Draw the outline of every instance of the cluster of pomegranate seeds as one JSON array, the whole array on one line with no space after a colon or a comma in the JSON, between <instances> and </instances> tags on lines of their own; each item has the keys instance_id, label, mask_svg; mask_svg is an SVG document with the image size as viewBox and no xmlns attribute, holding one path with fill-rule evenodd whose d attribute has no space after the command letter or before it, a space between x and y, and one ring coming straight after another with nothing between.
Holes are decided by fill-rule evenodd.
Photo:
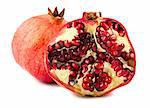
<instances>
[{"instance_id":1,"label":"cluster of pomegranate seeds","mask_svg":"<svg viewBox=\"0 0 150 108\"><path fill-rule=\"evenodd\" d=\"M118 43L117 38L118 36L122 37L126 36L125 31L121 25L112 20L106 20L108 21L103 20L95 29L96 29L94 34L88 31L87 32L86 24L83 22L78 21L72 22L67 24L67 29L74 28L77 30L78 35L75 35L73 39L71 41L67 40L61 40L54 44L50 46L49 47L48 59L49 61L50 69L70 70L70 73L68 83L71 87L78 83L79 79L82 79L82 85L83 89L91 92L96 91L102 91L108 88L108 86L112 83L113 79L110 72L105 69L108 68L104 66L106 62L111 65L111 67L114 71L116 76L119 77L125 77L124 81L129 81L133 77L134 57L134 52L130 47L130 51L128 53L125 49L124 51L125 45L124 43Z\"/></svg>"}]
</instances>

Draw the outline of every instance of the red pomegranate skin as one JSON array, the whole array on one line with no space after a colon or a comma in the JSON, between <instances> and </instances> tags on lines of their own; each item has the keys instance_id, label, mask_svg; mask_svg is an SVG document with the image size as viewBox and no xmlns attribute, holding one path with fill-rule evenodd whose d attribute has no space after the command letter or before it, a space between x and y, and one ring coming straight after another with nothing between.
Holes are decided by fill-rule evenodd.
<instances>
[{"instance_id":1,"label":"red pomegranate skin","mask_svg":"<svg viewBox=\"0 0 150 108\"><path fill-rule=\"evenodd\" d=\"M63 18L63 14L61 17L57 15L55 16L50 12L48 13L50 14L41 15L30 18L27 20L22 24L20 26L15 33L12 42L12 51L15 59L18 64L26 70L30 72L30 74L34 76L37 79L42 82L48 83L53 82L53 81L47 73L44 66L44 54L46 50L48 42L54 37L55 37L55 34L60 31L60 29L66 22ZM57 8L55 8L56 15L57 14L58 14Z\"/></svg>"}]
</instances>

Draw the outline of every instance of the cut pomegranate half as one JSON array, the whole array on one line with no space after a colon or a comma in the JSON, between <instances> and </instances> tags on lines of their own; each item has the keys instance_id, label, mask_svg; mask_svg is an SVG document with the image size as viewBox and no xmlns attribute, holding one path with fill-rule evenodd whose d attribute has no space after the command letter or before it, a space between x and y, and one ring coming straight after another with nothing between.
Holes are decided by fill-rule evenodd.
<instances>
[{"instance_id":1,"label":"cut pomegranate half","mask_svg":"<svg viewBox=\"0 0 150 108\"><path fill-rule=\"evenodd\" d=\"M101 96L121 86L125 85L130 82L133 77L135 73L135 52L128 37L127 31L123 25L119 22L113 19L109 18L104 18L100 16L101 14L93 12L83 13L83 18L67 23L62 29L58 35L55 39L51 41L48 47L48 53L46 57L47 62L46 66L49 71L49 75L59 84L65 87L74 92L83 96L87 95L90 96Z\"/></svg>"}]
</instances>

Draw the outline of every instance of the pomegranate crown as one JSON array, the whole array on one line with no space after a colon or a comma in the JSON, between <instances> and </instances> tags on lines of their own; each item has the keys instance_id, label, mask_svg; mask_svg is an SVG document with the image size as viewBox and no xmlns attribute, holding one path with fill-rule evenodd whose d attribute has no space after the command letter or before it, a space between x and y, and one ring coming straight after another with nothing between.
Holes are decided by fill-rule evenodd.
<instances>
[{"instance_id":1,"label":"pomegranate crown","mask_svg":"<svg viewBox=\"0 0 150 108\"><path fill-rule=\"evenodd\" d=\"M102 17L102 16L101 12L85 12L84 11L83 16L82 18L86 20L94 20L98 18L98 17Z\"/></svg>"},{"instance_id":2,"label":"pomegranate crown","mask_svg":"<svg viewBox=\"0 0 150 108\"><path fill-rule=\"evenodd\" d=\"M65 8L59 13L58 14L58 10L56 6L54 10L53 13L49 7L48 10L48 14L54 16L54 17L58 17L63 18L65 12Z\"/></svg>"}]
</instances>

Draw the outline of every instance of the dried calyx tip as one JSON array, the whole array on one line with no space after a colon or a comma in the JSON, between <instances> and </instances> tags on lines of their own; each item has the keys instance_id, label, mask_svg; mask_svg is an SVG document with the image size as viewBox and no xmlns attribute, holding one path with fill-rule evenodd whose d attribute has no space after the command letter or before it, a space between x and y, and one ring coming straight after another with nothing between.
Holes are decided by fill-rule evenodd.
<instances>
[{"instance_id":1,"label":"dried calyx tip","mask_svg":"<svg viewBox=\"0 0 150 108\"><path fill-rule=\"evenodd\" d=\"M60 12L59 16L62 17L63 17L65 12L65 8Z\"/></svg>"},{"instance_id":2,"label":"dried calyx tip","mask_svg":"<svg viewBox=\"0 0 150 108\"><path fill-rule=\"evenodd\" d=\"M48 7L48 14L52 13L51 9Z\"/></svg>"},{"instance_id":3,"label":"dried calyx tip","mask_svg":"<svg viewBox=\"0 0 150 108\"><path fill-rule=\"evenodd\" d=\"M54 10L53 13L49 7L48 10L48 14L53 15L55 17L59 16L60 17L62 18L63 17L65 12L65 8L59 13L58 14L58 10L56 6Z\"/></svg>"},{"instance_id":4,"label":"dried calyx tip","mask_svg":"<svg viewBox=\"0 0 150 108\"><path fill-rule=\"evenodd\" d=\"M58 10L56 6L53 13L53 14L55 17L58 16Z\"/></svg>"},{"instance_id":5,"label":"dried calyx tip","mask_svg":"<svg viewBox=\"0 0 150 108\"><path fill-rule=\"evenodd\" d=\"M99 16L102 17L102 13L100 12L99 11Z\"/></svg>"}]
</instances>

